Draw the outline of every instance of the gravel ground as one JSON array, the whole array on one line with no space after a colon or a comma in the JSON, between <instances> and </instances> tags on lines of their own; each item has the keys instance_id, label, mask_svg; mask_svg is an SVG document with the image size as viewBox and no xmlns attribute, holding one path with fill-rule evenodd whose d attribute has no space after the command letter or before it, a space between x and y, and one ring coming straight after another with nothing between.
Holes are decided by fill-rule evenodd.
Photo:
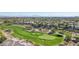
<instances>
[{"instance_id":1,"label":"gravel ground","mask_svg":"<svg viewBox=\"0 0 79 59\"><path fill-rule=\"evenodd\" d=\"M19 39L12 36L10 35L12 34L7 33L3 31L4 32L2 32L7 39L8 40L5 40L2 44L1 42L0 46L33 46L33 44L29 42L27 42L23 40L19 40Z\"/></svg>"}]
</instances>

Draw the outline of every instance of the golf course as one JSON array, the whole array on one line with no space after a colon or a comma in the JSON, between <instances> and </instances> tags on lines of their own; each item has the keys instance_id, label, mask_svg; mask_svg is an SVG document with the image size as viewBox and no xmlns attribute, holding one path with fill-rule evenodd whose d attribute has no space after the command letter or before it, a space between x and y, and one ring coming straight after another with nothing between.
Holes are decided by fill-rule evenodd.
<instances>
[{"instance_id":1,"label":"golf course","mask_svg":"<svg viewBox=\"0 0 79 59\"><path fill-rule=\"evenodd\" d=\"M2 28L0 29L6 30L4 29L8 29L12 30L13 33L12 34L13 36L19 38L19 39L23 39L32 43L35 45L41 45L48 46L57 45L63 42L64 40L63 35L62 37L58 36L57 35L59 34L55 35L57 34L53 35L49 35L44 33L38 32L31 32L27 31L24 27L16 25L12 25L8 26L2 26Z\"/></svg>"}]
</instances>

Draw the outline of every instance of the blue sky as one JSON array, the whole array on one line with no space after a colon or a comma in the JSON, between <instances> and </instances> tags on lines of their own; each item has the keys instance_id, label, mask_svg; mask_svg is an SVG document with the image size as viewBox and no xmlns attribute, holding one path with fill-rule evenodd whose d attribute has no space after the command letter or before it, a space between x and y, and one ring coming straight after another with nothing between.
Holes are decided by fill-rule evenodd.
<instances>
[{"instance_id":1,"label":"blue sky","mask_svg":"<svg viewBox=\"0 0 79 59\"><path fill-rule=\"evenodd\" d=\"M79 16L79 12L0 12L0 16L16 16L14 17L19 16L19 17L26 16L50 16L57 17L55 16L59 17L63 17L61 16L65 17L69 17L73 16L71 17L75 16Z\"/></svg>"}]
</instances>

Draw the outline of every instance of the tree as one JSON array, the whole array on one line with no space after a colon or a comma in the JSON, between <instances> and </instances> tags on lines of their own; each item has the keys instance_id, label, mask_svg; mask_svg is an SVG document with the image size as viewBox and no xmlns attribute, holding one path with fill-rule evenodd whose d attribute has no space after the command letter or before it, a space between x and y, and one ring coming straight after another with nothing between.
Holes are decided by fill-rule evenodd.
<instances>
[{"instance_id":1,"label":"tree","mask_svg":"<svg viewBox=\"0 0 79 59\"><path fill-rule=\"evenodd\" d=\"M4 22L3 23L7 25L11 25L13 23L9 20L4 20Z\"/></svg>"}]
</instances>

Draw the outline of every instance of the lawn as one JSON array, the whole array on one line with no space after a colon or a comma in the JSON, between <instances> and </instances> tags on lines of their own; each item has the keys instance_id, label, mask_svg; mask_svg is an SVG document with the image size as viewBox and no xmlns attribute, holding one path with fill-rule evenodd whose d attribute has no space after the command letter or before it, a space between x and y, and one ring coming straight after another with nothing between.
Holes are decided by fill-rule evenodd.
<instances>
[{"instance_id":1,"label":"lawn","mask_svg":"<svg viewBox=\"0 0 79 59\"><path fill-rule=\"evenodd\" d=\"M13 34L12 35L21 39L24 39L31 42L35 45L43 45L48 46L57 45L61 43L62 41L63 43L63 37L58 37L54 35L50 35L38 32L28 32L27 30L20 26L5 26L5 29L8 29L6 28L13 30Z\"/></svg>"}]
</instances>

